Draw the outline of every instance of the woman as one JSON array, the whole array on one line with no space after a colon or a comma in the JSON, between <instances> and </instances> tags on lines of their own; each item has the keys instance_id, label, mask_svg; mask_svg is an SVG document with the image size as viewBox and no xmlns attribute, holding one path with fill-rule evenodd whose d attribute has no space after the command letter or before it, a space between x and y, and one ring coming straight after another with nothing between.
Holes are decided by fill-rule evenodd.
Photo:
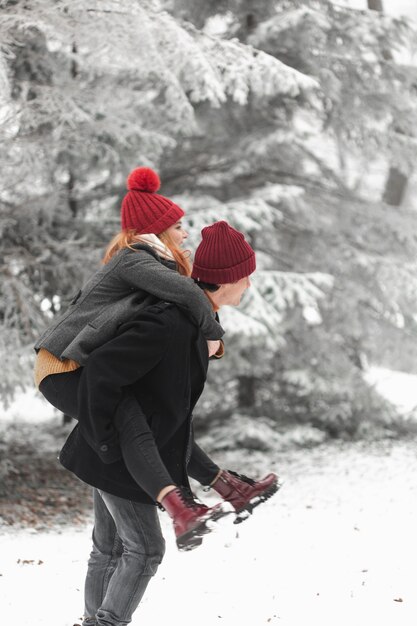
<instances>
[{"instance_id":1,"label":"woman","mask_svg":"<svg viewBox=\"0 0 417 626\"><path fill-rule=\"evenodd\" d=\"M59 359L61 363L50 362L47 367L56 368L56 372L69 371L83 365L93 349L112 337L120 324L129 319L141 308L161 299L175 303L185 308L194 318L208 340L219 340L224 332L216 320L208 301L190 278L190 269L187 254L181 250L178 241L186 236L180 222L184 212L180 207L164 196L155 193L160 183L158 175L148 168L138 168L129 175L127 183L128 191L122 202L121 217L122 229L110 243L105 254L103 268L96 272L74 298L66 312L46 330L35 345L37 351L44 349ZM166 267L160 260L170 261L178 266L179 274ZM46 363L41 353L41 363L37 363L36 382L44 374L38 369Z\"/></svg>"},{"instance_id":2,"label":"woman","mask_svg":"<svg viewBox=\"0 0 417 626\"><path fill-rule=\"evenodd\" d=\"M180 248L187 236L181 222L184 211L168 198L156 193L160 185L158 174L149 168L141 167L132 171L127 180L127 193L122 201L121 220L122 229L108 245L103 261L103 267L94 274L73 300L67 311L45 331L36 344L35 382L45 397L58 409L78 419L78 390L83 368L92 352L114 336L120 326L144 308L161 299L174 303L183 308L198 324L207 340L209 356L214 355L220 346L219 340L224 332L216 319L208 299L190 277L191 269L188 254ZM86 439L105 462L109 463L120 457L119 437L115 424L89 424L82 422L80 426ZM168 491L174 486L160 462L156 448L152 451L156 458L155 465L166 478ZM151 494L159 503L165 495L165 490L160 494ZM205 507L200 512L205 519L211 512ZM202 526L201 520L197 519L196 525Z\"/></svg>"}]
</instances>

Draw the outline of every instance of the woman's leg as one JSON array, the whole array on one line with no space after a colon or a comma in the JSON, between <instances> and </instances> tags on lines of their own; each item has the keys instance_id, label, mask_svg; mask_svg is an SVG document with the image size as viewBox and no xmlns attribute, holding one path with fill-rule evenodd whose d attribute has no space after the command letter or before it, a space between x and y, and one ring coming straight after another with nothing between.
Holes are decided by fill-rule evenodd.
<instances>
[{"instance_id":1,"label":"woman's leg","mask_svg":"<svg viewBox=\"0 0 417 626\"><path fill-rule=\"evenodd\" d=\"M161 501L164 495L176 487L162 460L145 416L134 395L129 389L125 388L122 393L122 398L117 407L114 417L114 425L118 433L121 454L126 465L133 478L146 493L155 501ZM49 375L40 383L40 390L47 400L56 408L78 420L80 381L82 374L82 367L77 370L66 373Z\"/></svg>"},{"instance_id":2,"label":"woman's leg","mask_svg":"<svg viewBox=\"0 0 417 626\"><path fill-rule=\"evenodd\" d=\"M122 399L118 404L114 418L114 423L119 435L119 441L124 462L135 481L155 500L162 500L159 495L164 488L173 485L173 481L161 459L154 438L147 421L133 393L129 388L124 388ZM40 390L48 401L59 410L78 420L79 384L83 368L71 372L47 376L40 384ZM188 474L203 485L209 485L216 477L220 469L194 441L188 469Z\"/></svg>"},{"instance_id":3,"label":"woman's leg","mask_svg":"<svg viewBox=\"0 0 417 626\"><path fill-rule=\"evenodd\" d=\"M221 470L219 466L214 463L208 456L198 445L194 440L193 442L192 453L187 468L188 475L203 485L210 485L218 476Z\"/></svg>"},{"instance_id":4,"label":"woman's leg","mask_svg":"<svg viewBox=\"0 0 417 626\"><path fill-rule=\"evenodd\" d=\"M69 372L49 375L41 381L39 389L46 399L56 408L63 413L68 415L75 419L78 419L78 393L79 383L82 373L82 368Z\"/></svg>"},{"instance_id":5,"label":"woman's leg","mask_svg":"<svg viewBox=\"0 0 417 626\"><path fill-rule=\"evenodd\" d=\"M160 502L165 494L175 487L173 480L167 470L160 456L153 434L133 392L126 388L123 393L123 397L117 408L114 421L119 437L119 441L124 461L130 473L136 482L156 501Z\"/></svg>"}]
</instances>

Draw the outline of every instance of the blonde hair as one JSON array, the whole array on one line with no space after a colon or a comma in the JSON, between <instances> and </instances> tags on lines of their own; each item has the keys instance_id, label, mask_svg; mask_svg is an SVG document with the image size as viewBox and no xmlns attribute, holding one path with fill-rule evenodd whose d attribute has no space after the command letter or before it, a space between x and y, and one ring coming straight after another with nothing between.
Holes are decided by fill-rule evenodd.
<instances>
[{"instance_id":1,"label":"blonde hair","mask_svg":"<svg viewBox=\"0 0 417 626\"><path fill-rule=\"evenodd\" d=\"M103 264L107 264L116 253L121 249L128 248L136 252L138 251L132 245L140 241L140 236L135 229L126 229L117 233L107 246L102 262ZM181 250L173 241L168 233L165 231L157 236L162 242L169 249L173 256L177 266L177 271L184 276L191 276L191 264L190 257L191 255L189 250Z\"/></svg>"}]
</instances>

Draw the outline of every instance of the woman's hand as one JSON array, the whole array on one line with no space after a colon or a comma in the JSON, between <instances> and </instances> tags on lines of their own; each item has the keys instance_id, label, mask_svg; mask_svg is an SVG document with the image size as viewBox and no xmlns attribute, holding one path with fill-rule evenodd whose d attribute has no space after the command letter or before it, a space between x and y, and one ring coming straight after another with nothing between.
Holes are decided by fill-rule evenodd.
<instances>
[{"instance_id":1,"label":"woman's hand","mask_svg":"<svg viewBox=\"0 0 417 626\"><path fill-rule=\"evenodd\" d=\"M214 355L216 354L220 347L220 340L207 340L207 342L209 358Z\"/></svg>"}]
</instances>

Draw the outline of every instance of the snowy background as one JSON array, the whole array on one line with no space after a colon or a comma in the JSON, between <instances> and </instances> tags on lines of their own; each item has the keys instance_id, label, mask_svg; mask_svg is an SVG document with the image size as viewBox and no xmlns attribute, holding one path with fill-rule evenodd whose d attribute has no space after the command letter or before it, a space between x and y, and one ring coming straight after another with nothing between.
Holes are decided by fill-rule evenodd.
<instances>
[{"instance_id":1,"label":"snowy background","mask_svg":"<svg viewBox=\"0 0 417 626\"><path fill-rule=\"evenodd\" d=\"M244 231L257 253L257 272L239 310L222 310L222 321L227 331L227 357L210 367L209 381L195 416L198 438L221 465L255 476L274 469L286 481L281 491L239 527L226 520L193 553L178 553L169 521L161 514L168 552L132 623L214 626L373 624L415 626L417 618L415 583L417 380L417 95L417 6L415 0L280 1L137 0L56 0L0 0L0 357L0 598L3 622L25 626L71 626L81 620L83 582L92 532L90 491L61 468L55 459L71 427L32 390L33 341L56 314L62 311L100 260L104 246L119 228L119 211L127 173L136 165L149 165L161 173L162 193L184 206L191 250L196 247L202 226L222 218ZM216 499L199 491L201 499Z\"/></svg>"},{"instance_id":2,"label":"snowy background","mask_svg":"<svg viewBox=\"0 0 417 626\"><path fill-rule=\"evenodd\" d=\"M384 0L383 5L384 9L387 13L396 17L402 16L406 16L413 19L417 19L417 8L416 3L411 0ZM361 0L340 0L336 3L358 9L364 9L364 2Z\"/></svg>"}]
</instances>

